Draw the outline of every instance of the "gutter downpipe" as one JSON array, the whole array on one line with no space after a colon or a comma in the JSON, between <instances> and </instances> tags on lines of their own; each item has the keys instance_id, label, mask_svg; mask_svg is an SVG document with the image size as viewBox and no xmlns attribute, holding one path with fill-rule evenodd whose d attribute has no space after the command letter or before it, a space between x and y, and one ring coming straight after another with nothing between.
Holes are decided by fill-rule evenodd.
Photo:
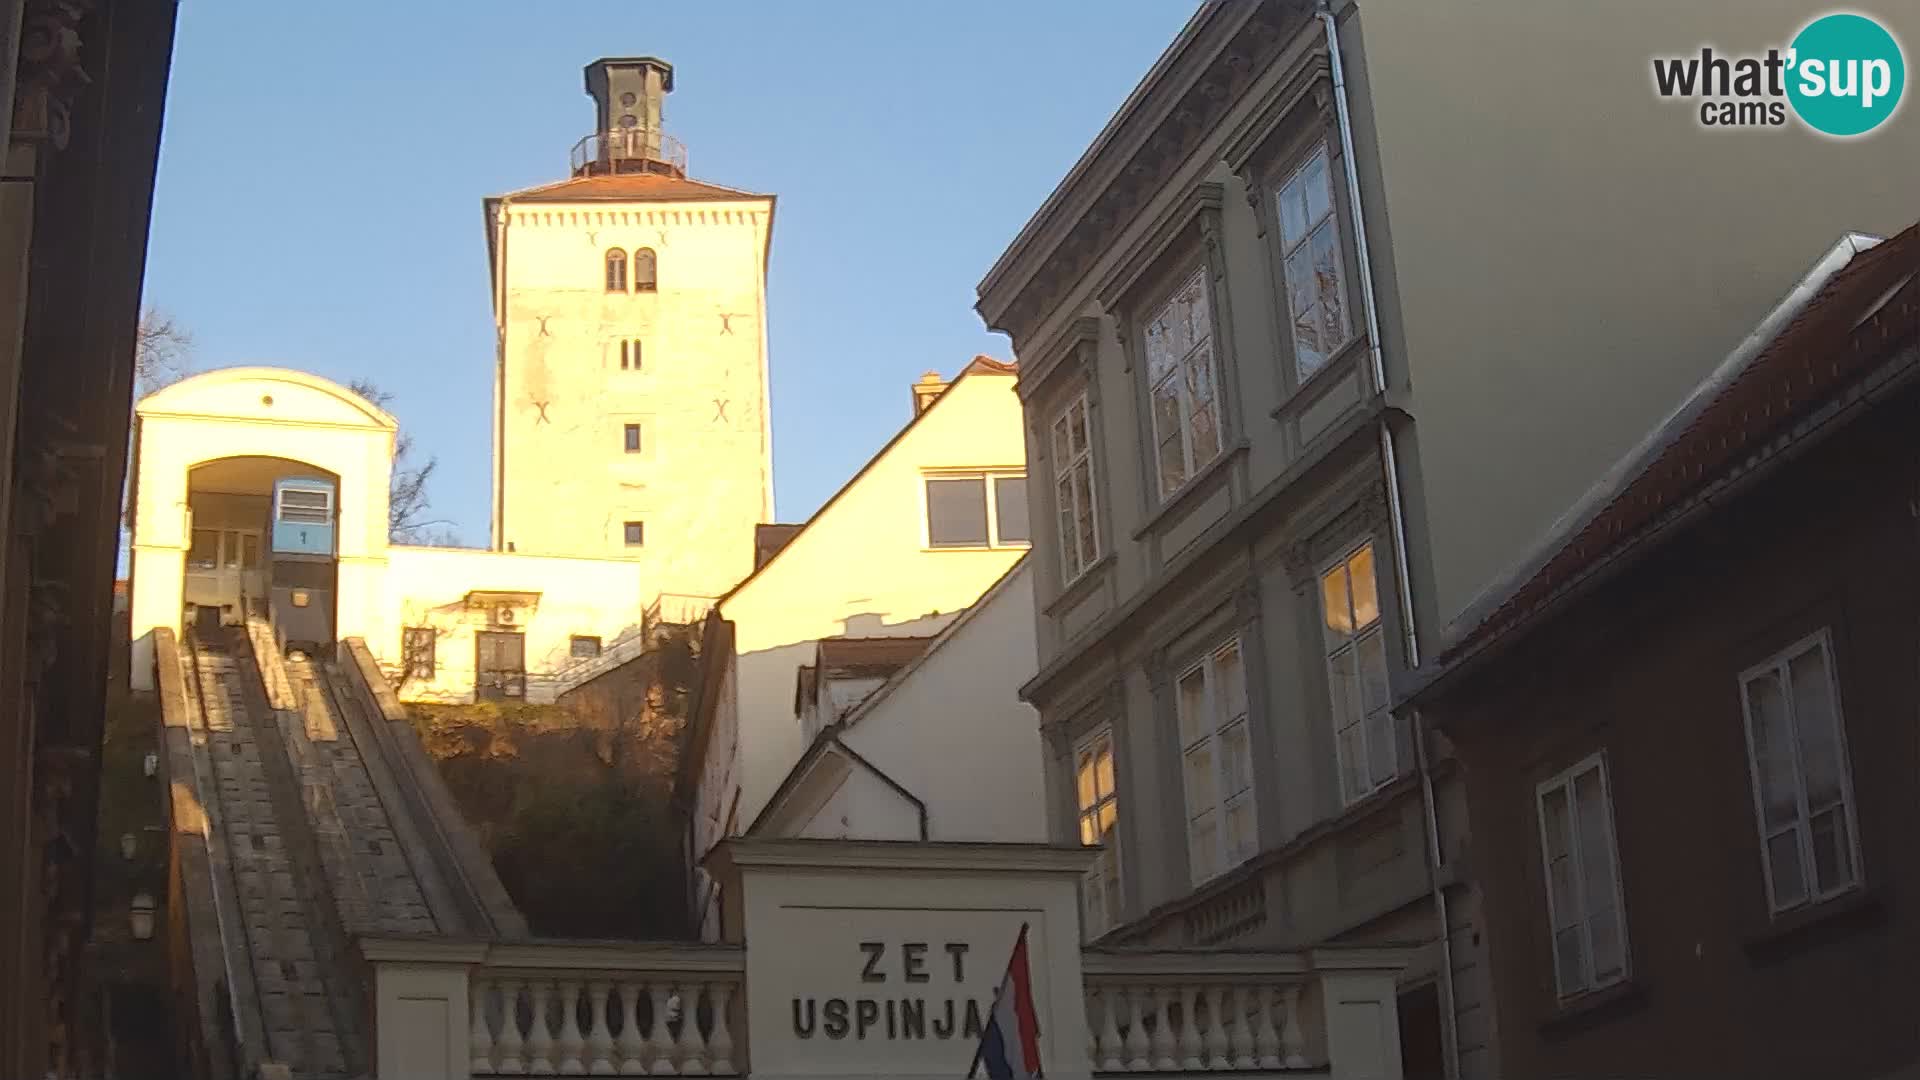
<instances>
[{"instance_id":1,"label":"gutter downpipe","mask_svg":"<svg viewBox=\"0 0 1920 1080\"><path fill-rule=\"evenodd\" d=\"M506 541L504 536L505 460L506 363L507 293L506 283L508 231L511 219L511 197L503 197L495 211L497 220L491 224L497 235L493 288L496 325L496 351L494 441L495 452L493 493L491 549L495 552L506 551Z\"/></svg>"},{"instance_id":2,"label":"gutter downpipe","mask_svg":"<svg viewBox=\"0 0 1920 1080\"><path fill-rule=\"evenodd\" d=\"M1324 28L1348 197L1352 210L1354 239L1367 326L1370 367L1376 393L1385 394L1387 387L1376 297L1356 161L1337 19L1328 0L1317 0L1316 13ZM1430 892L1439 923L1442 967L1440 977L1445 989L1444 1044L1446 1075L1450 1080L1459 1080L1458 1021L1448 905L1439 874L1441 859L1434 787L1421 716L1414 710L1412 733L1421 792ZM1408 669L1418 669L1421 659L1411 594L1404 513L1393 435L1388 418L1381 417L1379 439L1387 496L1401 619Z\"/></svg>"}]
</instances>

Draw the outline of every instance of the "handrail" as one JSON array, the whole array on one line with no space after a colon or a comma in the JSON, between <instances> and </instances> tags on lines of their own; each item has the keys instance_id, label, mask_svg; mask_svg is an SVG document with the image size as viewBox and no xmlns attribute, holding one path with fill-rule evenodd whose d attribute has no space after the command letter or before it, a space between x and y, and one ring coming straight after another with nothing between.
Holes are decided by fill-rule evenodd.
<instances>
[{"instance_id":1,"label":"handrail","mask_svg":"<svg viewBox=\"0 0 1920 1080\"><path fill-rule=\"evenodd\" d=\"M597 132L579 139L570 152L570 167L576 174L590 164L610 165L616 159L638 159L659 162L675 169L684 177L688 160L686 147L680 140L656 129L631 128Z\"/></svg>"}]
</instances>

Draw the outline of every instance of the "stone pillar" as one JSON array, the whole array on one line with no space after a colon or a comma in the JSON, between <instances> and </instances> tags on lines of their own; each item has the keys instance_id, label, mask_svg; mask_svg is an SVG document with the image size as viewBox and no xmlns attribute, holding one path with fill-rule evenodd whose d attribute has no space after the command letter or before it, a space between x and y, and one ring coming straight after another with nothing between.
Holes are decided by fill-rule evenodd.
<instances>
[{"instance_id":1,"label":"stone pillar","mask_svg":"<svg viewBox=\"0 0 1920 1080\"><path fill-rule=\"evenodd\" d=\"M362 939L361 950L374 975L373 1080L470 1080L470 1025L468 978L471 967L485 959L485 944L371 939Z\"/></svg>"},{"instance_id":2,"label":"stone pillar","mask_svg":"<svg viewBox=\"0 0 1920 1080\"><path fill-rule=\"evenodd\" d=\"M1397 1012L1396 979L1392 970L1324 970L1319 979L1329 1080L1401 1080L1402 1074Z\"/></svg>"}]
</instances>

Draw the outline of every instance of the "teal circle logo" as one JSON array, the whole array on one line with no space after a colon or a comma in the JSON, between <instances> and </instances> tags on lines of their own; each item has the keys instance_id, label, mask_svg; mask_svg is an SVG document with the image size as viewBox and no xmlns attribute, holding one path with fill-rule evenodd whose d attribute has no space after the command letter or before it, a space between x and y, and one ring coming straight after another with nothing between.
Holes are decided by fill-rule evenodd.
<instances>
[{"instance_id":1,"label":"teal circle logo","mask_svg":"<svg viewBox=\"0 0 1920 1080\"><path fill-rule=\"evenodd\" d=\"M1823 16L1804 27L1790 44L1787 96L1800 119L1819 132L1836 137L1858 136L1872 131L1893 115L1903 96L1906 75L1904 57L1893 35L1874 20L1857 14L1842 13Z\"/></svg>"}]
</instances>

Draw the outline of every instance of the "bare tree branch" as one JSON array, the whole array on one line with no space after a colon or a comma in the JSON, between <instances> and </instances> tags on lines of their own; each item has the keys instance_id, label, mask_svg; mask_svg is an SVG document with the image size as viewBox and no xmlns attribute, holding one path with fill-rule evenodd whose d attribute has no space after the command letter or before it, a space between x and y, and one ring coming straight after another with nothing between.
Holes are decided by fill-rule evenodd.
<instances>
[{"instance_id":1,"label":"bare tree branch","mask_svg":"<svg viewBox=\"0 0 1920 1080\"><path fill-rule=\"evenodd\" d=\"M393 543L458 546L458 539L448 527L451 523L447 520L426 517L431 506L428 490L430 480L437 468L437 456L429 456L425 461L416 464L413 457L414 445L411 436L403 431L396 436L390 491L389 514L389 537ZM349 388L378 407L386 408L393 399L393 395L366 378L351 381Z\"/></svg>"},{"instance_id":2,"label":"bare tree branch","mask_svg":"<svg viewBox=\"0 0 1920 1080\"><path fill-rule=\"evenodd\" d=\"M191 371L192 334L176 323L170 315L149 307L142 313L136 333L135 378L137 394L143 396L179 381Z\"/></svg>"}]
</instances>

